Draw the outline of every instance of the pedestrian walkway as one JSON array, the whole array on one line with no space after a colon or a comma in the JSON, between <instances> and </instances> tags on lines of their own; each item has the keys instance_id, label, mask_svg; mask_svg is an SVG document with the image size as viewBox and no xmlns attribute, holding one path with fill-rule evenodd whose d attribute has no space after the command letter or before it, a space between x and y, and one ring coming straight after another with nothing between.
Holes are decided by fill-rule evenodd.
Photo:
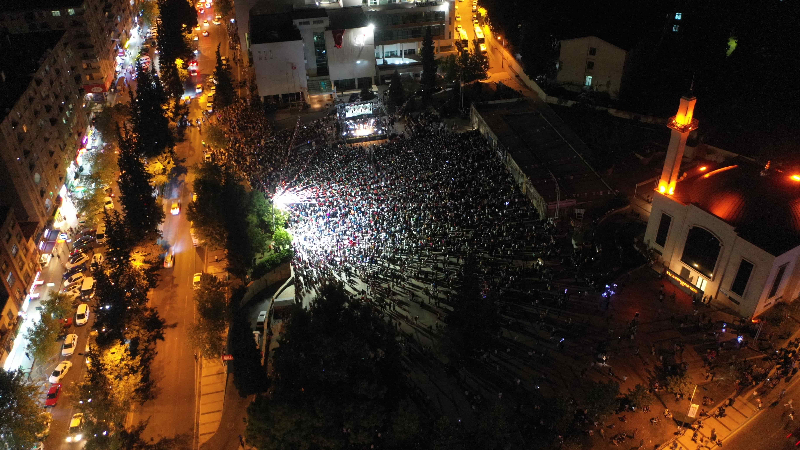
<instances>
[{"instance_id":1,"label":"pedestrian walkway","mask_svg":"<svg viewBox=\"0 0 800 450\"><path fill-rule=\"evenodd\" d=\"M198 427L199 445L205 444L218 430L222 417L223 408L225 401L225 395L227 375L226 367L222 361L218 359L207 359L203 358L201 365L200 394Z\"/></svg>"}]
</instances>

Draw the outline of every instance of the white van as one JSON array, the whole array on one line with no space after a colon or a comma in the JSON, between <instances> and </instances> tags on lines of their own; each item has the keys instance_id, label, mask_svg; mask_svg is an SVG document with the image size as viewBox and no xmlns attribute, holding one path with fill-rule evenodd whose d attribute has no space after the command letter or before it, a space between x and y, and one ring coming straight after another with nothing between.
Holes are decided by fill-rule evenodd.
<instances>
[{"instance_id":1,"label":"white van","mask_svg":"<svg viewBox=\"0 0 800 450\"><path fill-rule=\"evenodd\" d=\"M99 244L104 244L106 239L106 227L104 223L100 223L97 228L95 236L96 238L96 242Z\"/></svg>"},{"instance_id":2,"label":"white van","mask_svg":"<svg viewBox=\"0 0 800 450\"><path fill-rule=\"evenodd\" d=\"M81 287L80 293L82 298L86 299L90 299L94 297L94 286L95 282L93 277L86 277L83 281Z\"/></svg>"}]
</instances>

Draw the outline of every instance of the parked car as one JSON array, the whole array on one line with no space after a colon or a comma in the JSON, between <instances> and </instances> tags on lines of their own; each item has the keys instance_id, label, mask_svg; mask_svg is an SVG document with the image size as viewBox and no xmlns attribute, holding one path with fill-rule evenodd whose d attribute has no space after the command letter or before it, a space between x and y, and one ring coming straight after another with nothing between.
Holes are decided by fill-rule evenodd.
<instances>
[{"instance_id":1,"label":"parked car","mask_svg":"<svg viewBox=\"0 0 800 450\"><path fill-rule=\"evenodd\" d=\"M166 255L164 259L164 263L163 264L164 268L169 268L173 267L174 263L174 251L170 250Z\"/></svg>"},{"instance_id":2,"label":"parked car","mask_svg":"<svg viewBox=\"0 0 800 450\"><path fill-rule=\"evenodd\" d=\"M68 328L72 326L73 325L73 321L72 317L68 317L70 318L63 318L58 321L62 324L62 325L64 328Z\"/></svg>"},{"instance_id":3,"label":"parked car","mask_svg":"<svg viewBox=\"0 0 800 450\"><path fill-rule=\"evenodd\" d=\"M178 215L180 212L180 203L177 201L173 201L171 206L171 210L170 210L172 215Z\"/></svg>"},{"instance_id":4,"label":"parked car","mask_svg":"<svg viewBox=\"0 0 800 450\"><path fill-rule=\"evenodd\" d=\"M77 284L77 285L81 285L80 284L84 278L82 271L71 276L65 280L64 285L67 287Z\"/></svg>"},{"instance_id":5,"label":"parked car","mask_svg":"<svg viewBox=\"0 0 800 450\"><path fill-rule=\"evenodd\" d=\"M66 375L72 366L72 363L68 361L61 361L58 365L54 370L49 378L49 382L53 384L60 383L61 379Z\"/></svg>"},{"instance_id":6,"label":"parked car","mask_svg":"<svg viewBox=\"0 0 800 450\"><path fill-rule=\"evenodd\" d=\"M86 269L82 266L77 266L72 268L65 271L63 275L63 277L65 280L76 274L81 273L81 272Z\"/></svg>"},{"instance_id":7,"label":"parked car","mask_svg":"<svg viewBox=\"0 0 800 450\"><path fill-rule=\"evenodd\" d=\"M258 330L262 330L267 316L267 311L260 311L256 322L256 329Z\"/></svg>"},{"instance_id":8,"label":"parked car","mask_svg":"<svg viewBox=\"0 0 800 450\"><path fill-rule=\"evenodd\" d=\"M58 383L53 385L52 385L48 391L47 396L45 402L45 407L55 407L60 397L61 392L62 388L62 384Z\"/></svg>"},{"instance_id":9,"label":"parked car","mask_svg":"<svg viewBox=\"0 0 800 450\"><path fill-rule=\"evenodd\" d=\"M68 334L66 337L62 346L62 350L61 355L66 357L67 356L71 356L74 352L77 344L78 336L77 334Z\"/></svg>"},{"instance_id":10,"label":"parked car","mask_svg":"<svg viewBox=\"0 0 800 450\"><path fill-rule=\"evenodd\" d=\"M83 413L75 413L72 417L69 428L68 435L65 442L80 442L83 438L82 430L83 428L83 420L84 416Z\"/></svg>"},{"instance_id":11,"label":"parked car","mask_svg":"<svg viewBox=\"0 0 800 450\"><path fill-rule=\"evenodd\" d=\"M75 322L77 326L81 326L86 324L90 315L89 310L88 304L82 302L78 307L76 313Z\"/></svg>"},{"instance_id":12,"label":"parked car","mask_svg":"<svg viewBox=\"0 0 800 450\"><path fill-rule=\"evenodd\" d=\"M82 265L90 260L90 256L88 253L80 253L71 257L68 261L65 267L70 270L73 267Z\"/></svg>"}]
</instances>

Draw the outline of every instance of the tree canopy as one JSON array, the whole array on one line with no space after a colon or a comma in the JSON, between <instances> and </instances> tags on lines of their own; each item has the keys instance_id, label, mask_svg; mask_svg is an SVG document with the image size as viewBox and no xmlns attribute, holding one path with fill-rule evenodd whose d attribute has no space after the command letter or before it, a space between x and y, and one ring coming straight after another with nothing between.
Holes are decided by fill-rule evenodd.
<instances>
[{"instance_id":1,"label":"tree canopy","mask_svg":"<svg viewBox=\"0 0 800 450\"><path fill-rule=\"evenodd\" d=\"M42 409L38 401L39 397L39 388L31 382L26 381L27 375L21 371L10 371L0 370L0 444L3 448L14 449L30 449L38 439L36 435L43 432L46 426L45 418L42 414Z\"/></svg>"},{"instance_id":2,"label":"tree canopy","mask_svg":"<svg viewBox=\"0 0 800 450\"><path fill-rule=\"evenodd\" d=\"M369 446L383 440L377 435L390 426L392 417L402 395L403 370L400 364L400 351L393 327L377 315L369 305L349 299L341 285L327 284L307 311L297 306L289 318L274 355L271 398L261 397L248 409L247 440L258 448L297 448L338 449Z\"/></svg>"},{"instance_id":3,"label":"tree canopy","mask_svg":"<svg viewBox=\"0 0 800 450\"><path fill-rule=\"evenodd\" d=\"M219 43L216 52L216 64L214 72L214 78L217 84L215 98L215 107L219 109L226 107L232 104L236 101L237 94L232 75L229 68L224 66L220 52L220 45Z\"/></svg>"},{"instance_id":4,"label":"tree canopy","mask_svg":"<svg viewBox=\"0 0 800 450\"><path fill-rule=\"evenodd\" d=\"M424 101L429 101L435 89L437 82L437 64L435 58L434 45L430 25L425 30L425 34L422 43L421 53L422 65L422 72L420 82Z\"/></svg>"},{"instance_id":5,"label":"tree canopy","mask_svg":"<svg viewBox=\"0 0 800 450\"><path fill-rule=\"evenodd\" d=\"M214 276L210 274L202 273L199 288L194 291L194 298L197 309L197 315L190 331L190 338L194 346L204 358L213 359L218 359L225 353L228 321L228 304L225 285Z\"/></svg>"}]
</instances>

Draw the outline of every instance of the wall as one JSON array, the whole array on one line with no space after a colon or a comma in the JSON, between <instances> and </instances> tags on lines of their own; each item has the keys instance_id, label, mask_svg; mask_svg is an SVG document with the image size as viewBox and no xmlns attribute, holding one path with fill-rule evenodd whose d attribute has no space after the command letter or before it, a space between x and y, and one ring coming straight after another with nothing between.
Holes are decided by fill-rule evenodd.
<instances>
[{"instance_id":1,"label":"wall","mask_svg":"<svg viewBox=\"0 0 800 450\"><path fill-rule=\"evenodd\" d=\"M652 210L645 234L645 241L649 246L662 252L662 260L669 269L679 274L682 268L689 268L691 281L695 283L698 273L681 261L688 231L695 226L704 228L711 232L720 240L721 248L713 274L704 291L704 295L710 295L721 304L734 310L744 317L752 317L762 313L776 304L780 300L788 301L797 297L800 281L800 268L798 264L800 257L800 247L784 254L777 258L762 249L739 237L732 226L693 205L683 205L655 191ZM742 296L730 292L730 288L743 258L755 265ZM670 215L672 219L666 242L663 248L654 243L662 212ZM789 263L780 288L776 296L771 299L767 297L778 268L785 263Z\"/></svg>"},{"instance_id":2,"label":"wall","mask_svg":"<svg viewBox=\"0 0 800 450\"><path fill-rule=\"evenodd\" d=\"M591 36L582 38L563 40L561 42L559 71L557 75L557 82L568 87L571 85L581 90L585 84L586 76L592 76L592 89L602 92L608 92L612 98L616 98L619 92L627 52L596 37ZM595 48L595 55L590 55L590 48ZM589 69L586 64L593 62L593 68Z\"/></svg>"},{"instance_id":3,"label":"wall","mask_svg":"<svg viewBox=\"0 0 800 450\"><path fill-rule=\"evenodd\" d=\"M251 298L269 286L274 284L280 281L289 279L291 275L291 267L289 262L280 265L257 280L252 281L247 287L247 291L243 297L242 304L246 304Z\"/></svg>"},{"instance_id":4,"label":"wall","mask_svg":"<svg viewBox=\"0 0 800 450\"><path fill-rule=\"evenodd\" d=\"M306 70L302 40L251 45L251 49L253 60L253 64L259 96L268 96L307 91L307 83Z\"/></svg>"},{"instance_id":5,"label":"wall","mask_svg":"<svg viewBox=\"0 0 800 450\"><path fill-rule=\"evenodd\" d=\"M508 72L511 76L516 78L535 93L541 100L545 100L547 96L543 90L532 80L526 75L520 63L511 55L509 51L500 44L495 38L494 33L485 33L486 42L492 52L500 57L502 68Z\"/></svg>"},{"instance_id":6,"label":"wall","mask_svg":"<svg viewBox=\"0 0 800 450\"><path fill-rule=\"evenodd\" d=\"M326 46L328 59L329 74L331 81L366 77L375 78L375 53L373 29L369 27L349 29L344 31L341 48L336 48L331 30L325 32Z\"/></svg>"}]
</instances>

